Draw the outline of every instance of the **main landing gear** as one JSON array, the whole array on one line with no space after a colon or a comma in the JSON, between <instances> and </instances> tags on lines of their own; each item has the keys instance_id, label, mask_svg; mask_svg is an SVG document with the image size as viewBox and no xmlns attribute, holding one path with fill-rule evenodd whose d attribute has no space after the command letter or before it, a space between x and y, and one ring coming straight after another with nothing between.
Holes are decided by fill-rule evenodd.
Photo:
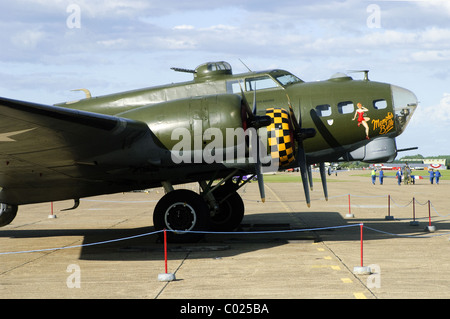
<instances>
[{"instance_id":1,"label":"main landing gear","mask_svg":"<svg viewBox=\"0 0 450 319\"><path fill-rule=\"evenodd\" d=\"M154 210L153 218L155 229L158 230L166 229L171 231L167 232L167 237L170 242L195 242L201 239L206 231L232 231L240 225L244 215L244 204L237 190L247 182L241 183L240 179L232 181L233 173L218 184L214 186L205 182L198 182L203 190L198 194L189 190L183 189L173 190L172 186L168 182L163 183L166 193L157 204Z\"/></svg>"}]
</instances>

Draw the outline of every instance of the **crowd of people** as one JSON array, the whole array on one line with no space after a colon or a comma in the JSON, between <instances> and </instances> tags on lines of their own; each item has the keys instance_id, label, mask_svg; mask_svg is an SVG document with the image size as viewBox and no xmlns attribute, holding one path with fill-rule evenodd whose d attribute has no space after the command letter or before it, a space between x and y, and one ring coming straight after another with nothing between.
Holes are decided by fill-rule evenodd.
<instances>
[{"instance_id":1,"label":"crowd of people","mask_svg":"<svg viewBox=\"0 0 450 319\"><path fill-rule=\"evenodd\" d=\"M405 185L410 184L415 184L415 179L411 172L411 168L407 165L403 167L403 169L399 168L396 174L397 184L401 186L402 180ZM439 185L439 181L441 176L442 176L439 170L433 169L428 169L429 175L430 184L434 184L434 180L437 185ZM377 169L373 169L371 175L372 184L375 185L376 181L377 173ZM380 185L383 185L384 173L381 168L378 174Z\"/></svg>"}]
</instances>

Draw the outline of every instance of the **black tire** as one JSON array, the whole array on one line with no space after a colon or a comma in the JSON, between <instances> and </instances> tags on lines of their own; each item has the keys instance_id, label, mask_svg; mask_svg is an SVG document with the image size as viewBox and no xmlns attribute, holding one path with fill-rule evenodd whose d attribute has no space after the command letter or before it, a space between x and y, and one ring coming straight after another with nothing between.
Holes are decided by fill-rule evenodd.
<instances>
[{"instance_id":1,"label":"black tire","mask_svg":"<svg viewBox=\"0 0 450 319\"><path fill-rule=\"evenodd\" d=\"M237 192L233 191L230 196L226 198L223 202L222 199L229 195L226 189L219 189L215 192L215 197L217 202L221 202L219 205L219 212L212 216L211 217L211 227L213 231L232 231L236 229L240 224L244 216L245 207L241 197Z\"/></svg>"},{"instance_id":2,"label":"black tire","mask_svg":"<svg viewBox=\"0 0 450 319\"><path fill-rule=\"evenodd\" d=\"M16 205L9 205L1 203L0 204L0 227L6 226L12 222L16 216L18 210L18 206Z\"/></svg>"},{"instance_id":3,"label":"black tire","mask_svg":"<svg viewBox=\"0 0 450 319\"><path fill-rule=\"evenodd\" d=\"M175 190L163 196L155 207L153 216L154 226L156 230L161 230L165 229L169 230L186 231L204 231L209 230L210 223L209 210L208 206L201 196L194 192L182 189L180 190ZM191 233L176 233L168 230L167 235L168 242L196 242L203 238L205 234Z\"/></svg>"}]
</instances>

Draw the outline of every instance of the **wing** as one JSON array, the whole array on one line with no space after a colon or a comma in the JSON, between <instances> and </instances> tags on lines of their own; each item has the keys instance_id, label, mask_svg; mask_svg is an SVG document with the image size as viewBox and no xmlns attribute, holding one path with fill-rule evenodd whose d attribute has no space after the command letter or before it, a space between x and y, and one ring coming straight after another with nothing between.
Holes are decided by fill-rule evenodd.
<instances>
[{"instance_id":1,"label":"wing","mask_svg":"<svg viewBox=\"0 0 450 319\"><path fill-rule=\"evenodd\" d=\"M135 172L136 168L151 165L152 160L158 161L162 149L154 135L145 123L133 120L53 106L49 106L8 99L0 97L0 202L16 205L74 198L131 190L136 186L129 171Z\"/></svg>"}]
</instances>

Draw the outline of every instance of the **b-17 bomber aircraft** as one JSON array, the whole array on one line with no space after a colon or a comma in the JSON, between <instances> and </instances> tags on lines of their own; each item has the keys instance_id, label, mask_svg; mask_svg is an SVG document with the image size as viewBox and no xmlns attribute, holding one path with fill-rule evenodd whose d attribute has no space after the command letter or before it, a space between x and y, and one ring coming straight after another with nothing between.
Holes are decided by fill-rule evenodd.
<instances>
[{"instance_id":1,"label":"b-17 bomber aircraft","mask_svg":"<svg viewBox=\"0 0 450 319\"><path fill-rule=\"evenodd\" d=\"M249 180L244 178L248 175L257 176L262 201L265 197L263 172L299 167L307 206L310 205L311 164L319 164L325 198L327 194L324 162L361 161L372 163L393 161L397 154L395 138L404 131L418 104L416 96L409 90L390 84L370 81L366 70L362 80L355 80L346 74L338 73L325 81L305 82L289 72L280 69L233 74L230 64L224 61L203 63L194 70L172 68L178 72L192 73L194 79L186 82L147 88L92 98L88 89L81 89L87 94L85 99L50 106L4 98L0 98L0 226L10 224L16 215L19 205L73 199L76 207L83 197L153 188L163 186L166 193L156 205L153 215L155 230L168 229L169 241L190 241L200 239L202 231L232 231L239 225L244 215L244 204L237 190ZM198 181L201 191L197 193L186 189L174 190L173 186Z\"/></svg>"}]
</instances>

